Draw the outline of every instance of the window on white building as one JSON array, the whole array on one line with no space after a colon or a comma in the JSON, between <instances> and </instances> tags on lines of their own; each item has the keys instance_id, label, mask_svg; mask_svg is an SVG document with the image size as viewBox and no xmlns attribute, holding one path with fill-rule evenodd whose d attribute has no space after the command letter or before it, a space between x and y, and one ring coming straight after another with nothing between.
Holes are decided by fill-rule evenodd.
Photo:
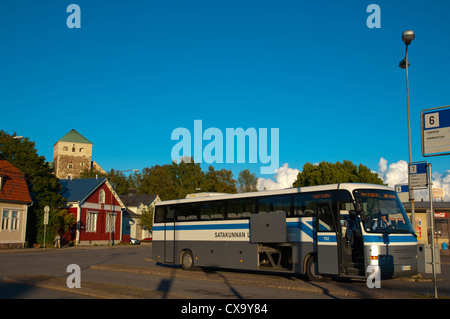
<instances>
[{"instance_id":1,"label":"window on white building","mask_svg":"<svg viewBox=\"0 0 450 319\"><path fill-rule=\"evenodd\" d=\"M18 231L19 229L19 211L17 210L3 210L2 214L1 229L2 230L14 231Z\"/></svg>"}]
</instances>

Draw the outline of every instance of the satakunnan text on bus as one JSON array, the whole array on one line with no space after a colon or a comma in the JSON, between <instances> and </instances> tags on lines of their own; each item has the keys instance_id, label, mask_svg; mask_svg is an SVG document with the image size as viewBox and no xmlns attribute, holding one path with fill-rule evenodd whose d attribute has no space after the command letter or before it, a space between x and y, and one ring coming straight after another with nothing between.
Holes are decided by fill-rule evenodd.
<instances>
[{"instance_id":1,"label":"satakunnan text on bus","mask_svg":"<svg viewBox=\"0 0 450 319\"><path fill-rule=\"evenodd\" d=\"M203 193L188 195L186 199L164 201L156 204L154 216L152 258L159 263L181 265L186 271L196 266L269 271L281 271L305 275L311 280L337 276L367 278L370 274L366 273L367 266L376 259L380 268L382 279L415 275L417 271L417 239L405 210L393 189L382 185L344 183L330 185L294 188L281 190L234 194Z\"/></svg>"}]
</instances>

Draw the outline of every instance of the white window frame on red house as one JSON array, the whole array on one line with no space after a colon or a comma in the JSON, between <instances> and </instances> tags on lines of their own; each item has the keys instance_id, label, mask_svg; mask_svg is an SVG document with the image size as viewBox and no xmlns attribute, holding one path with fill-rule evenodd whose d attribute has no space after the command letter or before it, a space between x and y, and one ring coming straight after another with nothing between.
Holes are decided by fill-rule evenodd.
<instances>
[{"instance_id":1,"label":"white window frame on red house","mask_svg":"<svg viewBox=\"0 0 450 319\"><path fill-rule=\"evenodd\" d=\"M99 202L100 204L104 204L105 202L105 196L106 198L105 191L102 189L100 189L99 194Z\"/></svg>"},{"instance_id":2,"label":"white window frame on red house","mask_svg":"<svg viewBox=\"0 0 450 319\"><path fill-rule=\"evenodd\" d=\"M98 215L99 213L95 211L88 211L86 217L86 232L97 232L97 227Z\"/></svg>"},{"instance_id":3,"label":"white window frame on red house","mask_svg":"<svg viewBox=\"0 0 450 319\"><path fill-rule=\"evenodd\" d=\"M108 211L106 218L106 233L116 232L115 231L115 222L116 224L117 213L109 212Z\"/></svg>"}]
</instances>

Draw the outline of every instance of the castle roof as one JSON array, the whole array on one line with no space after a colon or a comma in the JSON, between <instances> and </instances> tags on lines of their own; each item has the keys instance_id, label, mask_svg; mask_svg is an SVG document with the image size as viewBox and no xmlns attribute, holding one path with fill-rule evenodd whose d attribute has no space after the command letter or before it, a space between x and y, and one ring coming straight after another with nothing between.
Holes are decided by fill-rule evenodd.
<instances>
[{"instance_id":1,"label":"castle roof","mask_svg":"<svg viewBox=\"0 0 450 319\"><path fill-rule=\"evenodd\" d=\"M62 137L58 142L67 142L78 143L93 144L79 133L76 130L72 129L72 130Z\"/></svg>"}]
</instances>

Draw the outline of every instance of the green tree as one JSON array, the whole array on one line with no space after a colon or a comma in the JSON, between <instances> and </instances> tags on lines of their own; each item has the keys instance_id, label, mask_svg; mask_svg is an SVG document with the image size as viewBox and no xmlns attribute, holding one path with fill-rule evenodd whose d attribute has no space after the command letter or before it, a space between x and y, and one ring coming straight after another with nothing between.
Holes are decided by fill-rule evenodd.
<instances>
[{"instance_id":1,"label":"green tree","mask_svg":"<svg viewBox=\"0 0 450 319\"><path fill-rule=\"evenodd\" d=\"M238 180L239 186L238 191L241 192L253 192L257 191L257 179L255 174L251 173L249 169L243 169L239 174Z\"/></svg>"},{"instance_id":2,"label":"green tree","mask_svg":"<svg viewBox=\"0 0 450 319\"><path fill-rule=\"evenodd\" d=\"M57 231L65 231L74 225L75 220L65 208L65 204L66 200L61 196L61 185L53 173L53 171L46 161L44 156L39 156L35 147L35 143L26 138L20 139L12 139L15 134L11 135L1 130L0 133L0 156L8 161L24 173L26 178L33 204L28 210L27 225L27 240L29 244L37 242L43 243L44 228L43 223L44 207L48 205L51 209L49 217L49 224L47 227L46 241L49 243L53 241Z\"/></svg>"},{"instance_id":3,"label":"green tree","mask_svg":"<svg viewBox=\"0 0 450 319\"><path fill-rule=\"evenodd\" d=\"M175 199L177 195L175 184L172 180L172 177L169 170L169 165L156 165L149 168L147 167L143 169L138 173L134 175L135 183L139 194L158 194L161 200Z\"/></svg>"},{"instance_id":4,"label":"green tree","mask_svg":"<svg viewBox=\"0 0 450 319\"><path fill-rule=\"evenodd\" d=\"M343 163L337 162L335 164L324 161L318 165L314 165L308 162L304 166L302 171L298 174L297 178L292 187L312 186L339 183L362 183L383 184L383 180L378 177L378 174L371 172L369 168L361 164L357 166L350 161L344 159Z\"/></svg>"},{"instance_id":5,"label":"green tree","mask_svg":"<svg viewBox=\"0 0 450 319\"><path fill-rule=\"evenodd\" d=\"M128 194L130 188L135 188L136 186L135 179L134 179L132 174L128 175L128 177L122 172L112 169L106 174L106 176L110 183L112 183L113 187L117 194L122 195Z\"/></svg>"},{"instance_id":6,"label":"green tree","mask_svg":"<svg viewBox=\"0 0 450 319\"><path fill-rule=\"evenodd\" d=\"M194 163L193 158L190 162L186 162L182 161L179 163L174 162L169 166L169 170L172 182L175 186L176 198L185 198L187 194L195 193L199 190L202 190L202 187L205 181L205 175L201 168L199 163Z\"/></svg>"},{"instance_id":7,"label":"green tree","mask_svg":"<svg viewBox=\"0 0 450 319\"><path fill-rule=\"evenodd\" d=\"M217 192L236 193L236 180L233 179L233 175L231 171L223 169L216 171L211 165L206 173L202 171L199 163L194 163L192 159L191 162L184 162L161 165L156 165L149 168L147 167L141 170L141 172L133 175L133 182L139 194L158 194L161 200L179 199L185 198L187 194L195 193L200 191L205 192Z\"/></svg>"},{"instance_id":8,"label":"green tree","mask_svg":"<svg viewBox=\"0 0 450 319\"><path fill-rule=\"evenodd\" d=\"M109 182L113 184L114 189L118 195L123 195L128 194L130 188L136 188L136 178L132 175L127 176L122 172L112 169L108 172L102 172L94 170L86 169L80 173L80 178L107 178Z\"/></svg>"},{"instance_id":9,"label":"green tree","mask_svg":"<svg viewBox=\"0 0 450 319\"><path fill-rule=\"evenodd\" d=\"M79 178L101 178L106 177L107 179L109 175L107 172L103 172L96 170L92 170L87 168L82 171L81 172Z\"/></svg>"},{"instance_id":10,"label":"green tree","mask_svg":"<svg viewBox=\"0 0 450 319\"><path fill-rule=\"evenodd\" d=\"M205 178L204 183L202 187L202 191L209 192L233 193L237 193L236 185L236 181L233 177L232 171L224 169L218 170L220 171L215 170L213 166L209 166L208 170L205 174Z\"/></svg>"},{"instance_id":11,"label":"green tree","mask_svg":"<svg viewBox=\"0 0 450 319\"><path fill-rule=\"evenodd\" d=\"M142 227L151 231L152 231L153 221L154 207L152 204L151 206L142 210L142 216L141 214L139 223Z\"/></svg>"}]
</instances>

